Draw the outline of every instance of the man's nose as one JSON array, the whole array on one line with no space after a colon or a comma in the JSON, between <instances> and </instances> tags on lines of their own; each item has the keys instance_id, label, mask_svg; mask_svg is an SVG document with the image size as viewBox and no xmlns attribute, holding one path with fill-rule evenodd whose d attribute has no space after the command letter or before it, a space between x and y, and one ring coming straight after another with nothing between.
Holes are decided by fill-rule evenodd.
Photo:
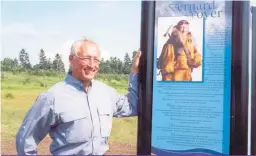
<instances>
[{"instance_id":1,"label":"man's nose","mask_svg":"<svg viewBox=\"0 0 256 156\"><path fill-rule=\"evenodd\" d=\"M91 67L93 67L95 64L96 63L92 57L91 59L89 59L88 65Z\"/></svg>"},{"instance_id":2,"label":"man's nose","mask_svg":"<svg viewBox=\"0 0 256 156\"><path fill-rule=\"evenodd\" d=\"M93 60L91 58L88 62L88 66L92 67L93 65Z\"/></svg>"}]
</instances>

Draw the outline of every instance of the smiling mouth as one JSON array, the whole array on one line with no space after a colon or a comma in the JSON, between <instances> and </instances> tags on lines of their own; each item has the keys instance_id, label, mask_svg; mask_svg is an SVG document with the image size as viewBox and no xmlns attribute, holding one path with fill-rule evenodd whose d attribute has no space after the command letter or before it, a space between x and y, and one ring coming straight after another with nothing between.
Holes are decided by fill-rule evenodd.
<instances>
[{"instance_id":1,"label":"smiling mouth","mask_svg":"<svg viewBox=\"0 0 256 156\"><path fill-rule=\"evenodd\" d=\"M90 74L94 73L96 71L92 69L84 69L84 72Z\"/></svg>"}]
</instances>

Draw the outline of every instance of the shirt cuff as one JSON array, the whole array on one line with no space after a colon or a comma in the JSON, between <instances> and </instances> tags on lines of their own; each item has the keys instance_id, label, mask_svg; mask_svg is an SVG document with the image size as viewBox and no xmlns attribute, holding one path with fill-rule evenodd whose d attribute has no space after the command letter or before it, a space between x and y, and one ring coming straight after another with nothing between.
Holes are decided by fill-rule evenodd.
<instances>
[{"instance_id":1,"label":"shirt cuff","mask_svg":"<svg viewBox=\"0 0 256 156\"><path fill-rule=\"evenodd\" d=\"M129 76L129 80L130 82L134 82L134 81L138 82L138 79L139 73L130 73Z\"/></svg>"}]
</instances>

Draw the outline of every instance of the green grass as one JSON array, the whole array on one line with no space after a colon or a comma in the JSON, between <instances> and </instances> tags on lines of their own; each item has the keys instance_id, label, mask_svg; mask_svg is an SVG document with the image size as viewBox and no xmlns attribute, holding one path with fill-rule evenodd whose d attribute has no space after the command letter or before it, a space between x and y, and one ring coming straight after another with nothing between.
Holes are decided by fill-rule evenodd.
<instances>
[{"instance_id":1,"label":"green grass","mask_svg":"<svg viewBox=\"0 0 256 156\"><path fill-rule=\"evenodd\" d=\"M2 90L1 94L2 100L2 112L1 116L2 120L2 140L11 140L15 139L15 136L20 125L26 114L26 113L33 103L40 92L46 91L46 90L56 83L63 80L64 76L54 77L31 76L24 73L19 74L15 75L11 73L4 73L1 82ZM124 142L134 144L136 144L137 132L137 117L130 117L128 118L113 118L113 126L110 141ZM124 79L122 75L119 81L113 80L116 76L112 76L112 80L110 75L105 76L109 79L104 79L104 75L101 75L96 78L113 87L120 93L127 93L127 85L128 79Z\"/></svg>"}]
</instances>

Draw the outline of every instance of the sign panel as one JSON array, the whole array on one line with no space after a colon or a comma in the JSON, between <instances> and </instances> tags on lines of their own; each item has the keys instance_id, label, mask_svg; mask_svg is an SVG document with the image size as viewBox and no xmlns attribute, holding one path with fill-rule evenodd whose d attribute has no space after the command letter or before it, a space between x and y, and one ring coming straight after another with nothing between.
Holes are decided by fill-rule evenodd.
<instances>
[{"instance_id":1,"label":"sign panel","mask_svg":"<svg viewBox=\"0 0 256 156\"><path fill-rule=\"evenodd\" d=\"M152 108L152 133L151 139L152 153L157 154L178 154L176 153L189 154L201 153L210 154L230 154L230 123L231 101L231 90L232 26L232 1L199 1L195 2L191 1L155 1L154 54Z\"/></svg>"}]
</instances>

